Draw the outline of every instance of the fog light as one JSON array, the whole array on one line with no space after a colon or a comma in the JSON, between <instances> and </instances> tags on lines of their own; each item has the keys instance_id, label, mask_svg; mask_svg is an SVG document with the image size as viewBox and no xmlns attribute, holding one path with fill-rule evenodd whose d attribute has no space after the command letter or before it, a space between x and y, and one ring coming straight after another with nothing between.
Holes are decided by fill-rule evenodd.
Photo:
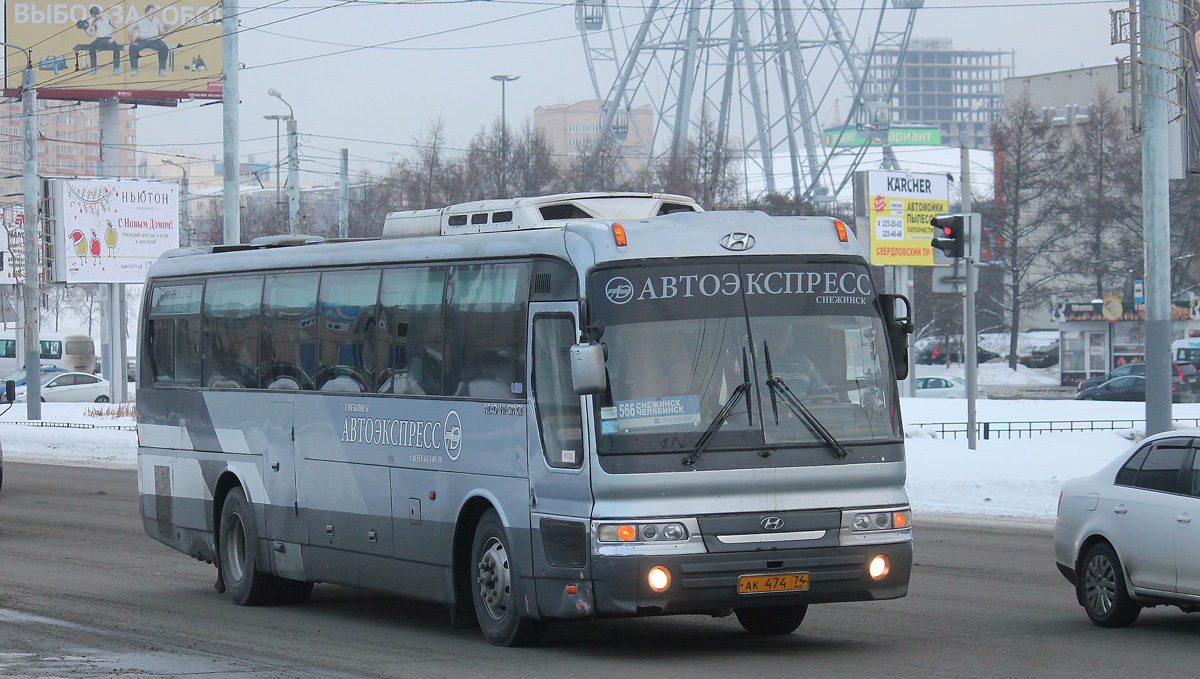
<instances>
[{"instance_id":1,"label":"fog light","mask_svg":"<svg viewBox=\"0 0 1200 679\"><path fill-rule=\"evenodd\" d=\"M870 561L868 570L871 577L877 581L887 576L890 571L890 565L886 556L882 555L877 555Z\"/></svg>"},{"instance_id":2,"label":"fog light","mask_svg":"<svg viewBox=\"0 0 1200 679\"><path fill-rule=\"evenodd\" d=\"M648 583L651 589L657 592L665 591L669 586L671 578L670 572L666 567L660 566L654 566L648 573Z\"/></svg>"}]
</instances>

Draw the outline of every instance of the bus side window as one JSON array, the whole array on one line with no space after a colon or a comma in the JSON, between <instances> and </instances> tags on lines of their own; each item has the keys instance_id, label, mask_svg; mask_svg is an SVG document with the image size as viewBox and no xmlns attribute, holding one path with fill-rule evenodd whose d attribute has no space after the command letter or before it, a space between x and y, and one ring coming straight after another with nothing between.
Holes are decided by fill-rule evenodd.
<instances>
[{"instance_id":1,"label":"bus side window","mask_svg":"<svg viewBox=\"0 0 1200 679\"><path fill-rule=\"evenodd\" d=\"M524 397L525 337L529 264L499 264L495 265L458 265L452 270L446 320L446 335L445 394L466 397L496 399L519 399Z\"/></svg>"},{"instance_id":2,"label":"bus side window","mask_svg":"<svg viewBox=\"0 0 1200 679\"><path fill-rule=\"evenodd\" d=\"M380 293L376 370L376 389L378 393L434 395L442 395L443 331L443 300L445 284L445 270L441 268L409 267L388 269L383 272Z\"/></svg>"},{"instance_id":3,"label":"bus side window","mask_svg":"<svg viewBox=\"0 0 1200 679\"><path fill-rule=\"evenodd\" d=\"M204 386L214 388L257 388L258 354L260 342L261 304L264 276L257 276L210 277L205 288L203 310L202 364Z\"/></svg>"},{"instance_id":4,"label":"bus side window","mask_svg":"<svg viewBox=\"0 0 1200 679\"><path fill-rule=\"evenodd\" d=\"M268 389L313 389L313 378L315 371L315 341L317 294L321 273L272 274L266 281L263 298L263 329L259 368L259 386Z\"/></svg>"},{"instance_id":5,"label":"bus side window","mask_svg":"<svg viewBox=\"0 0 1200 679\"><path fill-rule=\"evenodd\" d=\"M319 297L317 371L314 379L317 390L356 393L369 393L375 391L373 376L378 295L380 274L378 270L324 272L322 276Z\"/></svg>"},{"instance_id":6,"label":"bus side window","mask_svg":"<svg viewBox=\"0 0 1200 679\"><path fill-rule=\"evenodd\" d=\"M154 289L151 299L149 330L147 341L151 344L145 355L149 356L150 376L156 384L187 383L197 383L200 377L200 358L199 349L200 327L199 319L203 286L198 284L171 286L159 286Z\"/></svg>"}]
</instances>

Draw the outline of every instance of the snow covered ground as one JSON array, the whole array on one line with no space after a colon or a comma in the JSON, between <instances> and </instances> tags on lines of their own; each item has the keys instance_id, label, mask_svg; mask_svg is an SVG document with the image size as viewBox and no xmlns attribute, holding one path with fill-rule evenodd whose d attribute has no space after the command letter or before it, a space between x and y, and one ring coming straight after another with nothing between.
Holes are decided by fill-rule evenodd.
<instances>
[{"instance_id":1,"label":"snow covered ground","mask_svg":"<svg viewBox=\"0 0 1200 679\"><path fill-rule=\"evenodd\" d=\"M1054 518L1060 486L1068 478L1092 473L1134 444L1142 431L1057 433L1022 439L980 440L977 451L968 450L966 439L939 439L914 424L929 422L963 422L967 418L963 399L902 399L907 433L908 489L916 515L931 517L1010 517L1041 522ZM0 416L0 434L5 460L124 469L134 469L136 462L136 436L135 431L99 428L32 427L24 425L25 409L21 405ZM1144 404L1045 400L988 400L977 403L979 422L1108 419L1144 419ZM99 415L114 408L95 404L43 403L43 421L107 427L133 427L132 418ZM1176 404L1173 413L1177 418L1200 418L1200 404Z\"/></svg>"}]
</instances>

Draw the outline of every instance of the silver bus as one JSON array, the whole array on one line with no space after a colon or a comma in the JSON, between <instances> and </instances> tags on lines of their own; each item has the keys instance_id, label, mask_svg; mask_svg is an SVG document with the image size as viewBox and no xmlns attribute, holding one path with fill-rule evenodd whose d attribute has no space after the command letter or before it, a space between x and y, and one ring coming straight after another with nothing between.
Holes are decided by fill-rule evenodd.
<instances>
[{"instance_id":1,"label":"silver bus","mask_svg":"<svg viewBox=\"0 0 1200 679\"><path fill-rule=\"evenodd\" d=\"M448 605L454 625L478 625L492 644L534 643L549 621L669 614L734 614L748 632L765 635L791 633L813 603L892 599L906 595L913 556L896 377L906 369L908 300L877 293L859 245L841 221L820 217L773 218L758 212L704 212L689 198L655 194L570 194L477 203L388 215L382 239L337 242L303 237L272 237L246 245L182 249L163 255L148 275L141 316L138 409L140 510L151 538L218 567L218 587L241 605L304 601L317 582L380 590Z\"/></svg>"}]
</instances>

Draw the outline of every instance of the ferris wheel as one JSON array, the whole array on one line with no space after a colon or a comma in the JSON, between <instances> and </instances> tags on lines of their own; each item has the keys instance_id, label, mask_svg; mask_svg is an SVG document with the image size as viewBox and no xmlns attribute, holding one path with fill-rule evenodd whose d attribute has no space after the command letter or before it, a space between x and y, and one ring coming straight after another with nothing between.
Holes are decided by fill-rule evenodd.
<instances>
[{"instance_id":1,"label":"ferris wheel","mask_svg":"<svg viewBox=\"0 0 1200 679\"><path fill-rule=\"evenodd\" d=\"M793 197L817 202L832 199L846 185L871 144L885 143L893 90L912 32L914 19L924 0L865 0L817 0L576 0L576 17L596 98L601 104L600 138L613 137L625 153L658 159L678 150L703 122L715 126L715 132L744 161L748 187L775 195L790 181ZM655 119L648 132L631 123L634 108L651 103Z\"/></svg>"}]
</instances>

